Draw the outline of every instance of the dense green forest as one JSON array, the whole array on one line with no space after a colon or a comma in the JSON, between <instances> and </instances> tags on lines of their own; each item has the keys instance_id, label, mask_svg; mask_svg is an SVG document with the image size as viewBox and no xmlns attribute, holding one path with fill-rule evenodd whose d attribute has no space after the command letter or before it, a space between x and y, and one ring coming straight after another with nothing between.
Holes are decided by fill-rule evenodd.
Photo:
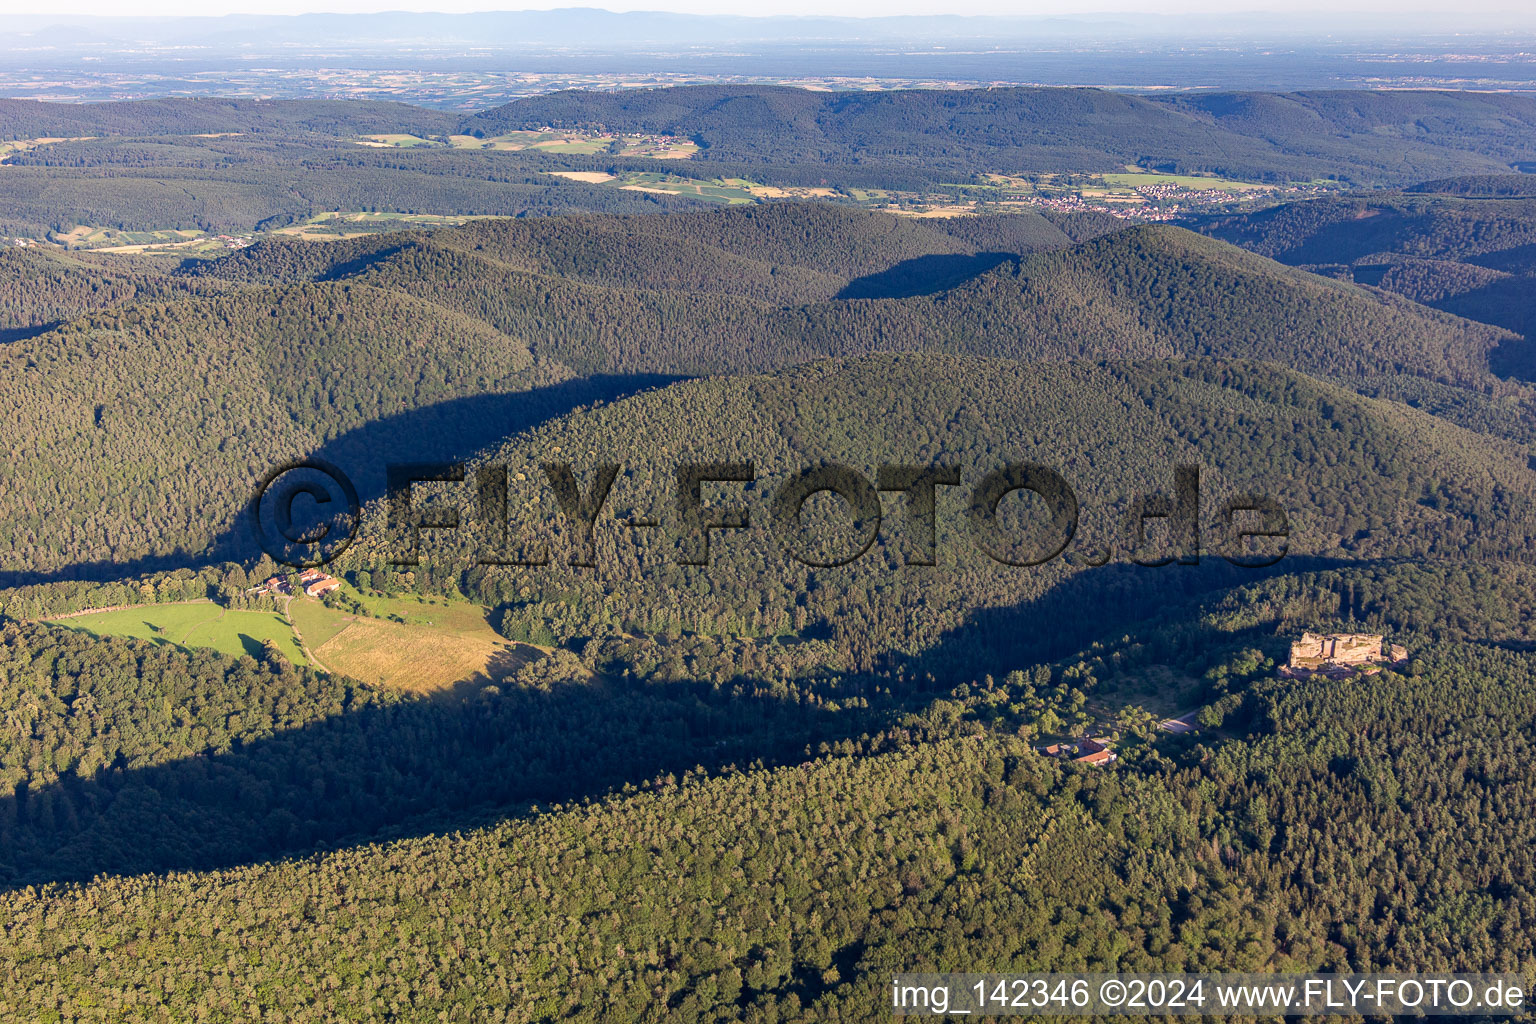
<instances>
[{"instance_id":1,"label":"dense green forest","mask_svg":"<svg viewBox=\"0 0 1536 1024\"><path fill-rule=\"evenodd\" d=\"M91 253L63 253L56 250L32 247L0 249L0 340L12 341L91 311L140 302L217 294L221 289L218 282L168 274L138 262Z\"/></svg>"},{"instance_id":2,"label":"dense green forest","mask_svg":"<svg viewBox=\"0 0 1536 1024\"><path fill-rule=\"evenodd\" d=\"M269 140L254 138L123 141L115 139L62 143L13 156L3 166L4 191L0 195L0 235L40 237L82 225L129 230L192 229L221 232L279 228L331 211L381 211L401 213L516 216L594 211L634 214L700 206L699 200L601 187L547 175L561 164L536 165L475 151L369 149L331 139Z\"/></svg>"},{"instance_id":3,"label":"dense green forest","mask_svg":"<svg viewBox=\"0 0 1536 1024\"><path fill-rule=\"evenodd\" d=\"M232 132L292 135L306 133L324 134L411 131L439 133L452 129L454 116L400 103L372 101L270 100L197 97L193 98L164 98L108 103L68 104L0 97L0 136L7 139L66 138L89 136L183 136Z\"/></svg>"},{"instance_id":4,"label":"dense green forest","mask_svg":"<svg viewBox=\"0 0 1536 1024\"><path fill-rule=\"evenodd\" d=\"M883 1014L880 978L903 969L1325 970L1532 969L1525 905L1533 881L1524 761L1531 751L1532 655L1466 640L1471 629L1506 641L1529 636L1528 621L1482 619L1489 597L1520 607L1529 569L1437 569L1431 564L1283 577L1129 629L1125 638L911 703L787 713L803 727L849 738L819 743L777 769L664 771L623 794L546 806L538 815L465 830L452 815L453 782L419 780L437 809L396 839L309 857L197 873L99 878L78 889L19 888L4 897L11 1017L104 1020L166 1011L189 1019L371 1019L381 1015L458 1020L865 1020ZM288 715L352 722L353 735L336 749L310 727L312 769L284 800L338 822L376 808L344 799L365 786L384 793L402 775L367 771L381 760L415 764L447 709L419 707L412 728L384 729L401 704L335 715L345 690L277 667L158 655L115 643L71 651L70 640L33 627L8 633L9 673L22 655L45 698L32 740L67 752L87 748L97 720L154 719L157 688L231 671L260 692L291 678ZM241 719L232 749L185 778L153 766L96 775L125 807L72 849L109 864L126 853L111 840L147 810L161 815L151 847L180 865L198 862L174 837L258 835L267 842L307 841L303 814L259 811L230 831L220 790L279 794L271 783L294 777L258 701ZM1126 712L1122 765L1112 772L1058 766L1020 741L1085 698L1111 702L1183 679L1217 710L1221 735L1152 740L1143 720ZM1275 679L1276 630L1381 621L1370 603L1412 593L1419 633L1398 617L1385 621L1415 655L1407 671L1343 682ZM701 711L730 699L676 682L632 684L590 701L626 700L602 731L656 729L628 716L668 706L668 691L695 694ZM80 827L66 787L41 785L26 796L27 834ZM460 767L490 791L529 792L522 775L480 760ZM463 714L494 722L515 693L465 694ZM183 731L218 710L212 693L186 698ZM614 747L566 778L601 776ZM595 722L545 717L583 737ZM138 742L123 755L152 765L157 755ZM772 750L766 733L740 749ZM690 741L673 726L667 749Z\"/></svg>"},{"instance_id":5,"label":"dense green forest","mask_svg":"<svg viewBox=\"0 0 1536 1024\"><path fill-rule=\"evenodd\" d=\"M447 251L441 259L469 259L471 270L484 276L533 275L626 290L726 293L777 303L804 303L842 297L878 297L942 290L994 266L1003 258L1068 246L1074 241L1049 219L1032 213L938 221L914 221L827 204L777 204L670 216L588 216L479 221L429 234L394 233L327 244L273 237L217 260L186 262L183 275L245 283L287 283L328 280L351 275L403 253ZM429 277L419 287L430 288L438 281Z\"/></svg>"},{"instance_id":6,"label":"dense green forest","mask_svg":"<svg viewBox=\"0 0 1536 1024\"><path fill-rule=\"evenodd\" d=\"M676 218L476 222L457 229L328 243L267 242L169 276L189 297L96 311L0 349L15 454L1 464L5 581L18 584L71 566L97 575L128 563L156 569L256 554L232 527L256 480L283 461L316 452L350 472L369 496L381 494L383 463L467 456L553 414L686 375L756 371L823 358L918 350L1028 360L1191 358L1255 358L1297 367L1385 397L1405 399L1472 429L1526 441L1534 432L1530 389L1489 373L1489 354L1522 342L1498 330L1281 266L1172 227L1137 227L1074 245L1045 219L1014 215L958 233L857 211L798 203Z\"/></svg>"},{"instance_id":7,"label":"dense green forest","mask_svg":"<svg viewBox=\"0 0 1536 1024\"><path fill-rule=\"evenodd\" d=\"M1219 556L1233 549L1218 519L1222 502L1238 494L1264 493L1288 512L1290 557L1352 561L1412 555L1524 559L1531 543L1530 478L1525 449L1470 433L1394 403L1366 399L1271 365L1214 361L1043 364L919 354L822 363L769 376L720 378L671 386L551 422L484 457L509 472L510 535L529 551L550 543L552 565L520 570L477 566L481 550L512 550L478 512L469 486L446 494L465 524L451 536L424 539L422 564L410 568L415 587L469 595L504 610L503 631L517 639L565 641L610 633L831 636L848 669L877 662L889 651L919 652L961 632L970 644L948 643L934 659L1020 647L1022 621L1082 639L1083 614L1108 592L1132 607L1155 607L1164 594L1219 585L1237 572ZM938 566L910 567L926 540L893 494L872 549L846 566L814 571L797 562L770 527L769 498L791 474L826 461L848 466L874 481L878 464L954 465L960 486L940 489L934 532ZM1060 468L1077 495L1080 524L1068 558L1028 569L999 563L980 551L963 510L981 477L1011 460ZM757 481L720 500L749 508L754 529L715 536L708 570L678 564L675 467L688 462L753 462ZM1171 493L1177 464L1200 465L1204 563L1142 570L1127 563L1164 556L1167 542L1137 542L1123 520L1136 494ZM621 466L598 524L595 572L568 565L578 557L537 464L557 449L572 454L586 488L596 461ZM381 587L402 571L387 564L412 542L379 511L338 565ZM833 557L857 549L851 515L835 502L807 512L804 545ZM1018 505L1009 521L1020 551L1044 536L1042 505ZM648 539L618 525L633 518L660 522L665 538ZM1109 553L1114 566L1088 573L1080 561Z\"/></svg>"}]
</instances>

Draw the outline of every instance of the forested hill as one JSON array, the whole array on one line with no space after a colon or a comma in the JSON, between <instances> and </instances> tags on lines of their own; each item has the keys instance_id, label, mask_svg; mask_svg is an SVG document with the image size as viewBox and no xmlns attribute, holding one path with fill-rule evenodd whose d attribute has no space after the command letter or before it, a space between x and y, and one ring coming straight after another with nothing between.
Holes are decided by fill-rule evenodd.
<instances>
[{"instance_id":1,"label":"forested hill","mask_svg":"<svg viewBox=\"0 0 1536 1024\"><path fill-rule=\"evenodd\" d=\"M86 315L59 329L0 347L8 450L3 460L5 571L41 571L75 563L125 564L151 555L202 554L263 474L277 464L350 436L380 468L388 452L430 452L446 436L478 447L525 421L496 397L546 389L570 378L568 370L536 361L525 347L485 326L408 296L346 284L253 289L202 299L150 303Z\"/></svg>"},{"instance_id":2,"label":"forested hill","mask_svg":"<svg viewBox=\"0 0 1536 1024\"><path fill-rule=\"evenodd\" d=\"M1119 171L1129 164L1178 172L1207 172L1258 180L1309 180L1322 177L1404 185L1427 178L1509 172L1515 164L1536 160L1536 98L1521 95L1436 92L1331 92L1145 97L1086 89L998 88L954 91L822 92L762 86L687 86L608 93L570 91L519 100L467 119L460 130L488 135L545 125L684 135L701 144L703 161L780 163L899 164L974 170Z\"/></svg>"},{"instance_id":3,"label":"forested hill","mask_svg":"<svg viewBox=\"0 0 1536 1024\"><path fill-rule=\"evenodd\" d=\"M0 234L34 238L84 225L129 231L194 230L203 233L276 229L328 212L370 210L458 215L512 216L569 213L585 210L640 213L698 206L698 202L668 195L604 187L550 176L545 167L504 159L506 154L433 149L417 151L371 149L336 140L242 135L237 138L189 138L82 141L43 147L12 157L3 165L4 187L0 192Z\"/></svg>"},{"instance_id":4,"label":"forested hill","mask_svg":"<svg viewBox=\"0 0 1536 1024\"><path fill-rule=\"evenodd\" d=\"M1075 246L1016 258L976 246L1020 234L1012 223L962 239L892 218L815 206L781 206L662 223L580 218L538 226L501 222L387 241L261 245L212 265L242 284L221 294L98 312L0 349L15 447L0 500L10 573L62 571L85 564L209 556L254 482L282 459L318 451L355 461L368 491L377 489L383 461L466 455L550 414L682 374L751 372L833 356L925 350L1036 360L1220 357L1271 360L1414 403L1489 434L1531 437L1531 397L1524 386L1488 374L1488 352L1514 340L1496 330L1302 273L1176 228L1135 228ZM970 278L934 294L905 294L945 273ZM562 383L577 375L609 375L589 386ZM827 298L829 294L896 293L894 298ZM695 255L694 265L668 257L679 251ZM1021 218L1030 232L1050 226Z\"/></svg>"},{"instance_id":5,"label":"forested hill","mask_svg":"<svg viewBox=\"0 0 1536 1024\"><path fill-rule=\"evenodd\" d=\"M683 382L568 415L508 441L483 461L507 467L509 487L515 537L530 551L550 543L553 565L525 572L477 567L476 553L517 547L489 530L470 489L452 490L444 499L462 512L462 530L423 541L428 558L413 570L418 588L467 593L507 611L503 628L513 637L569 640L621 632L831 636L850 668L893 650L920 651L966 625L972 653L1014 650L1026 637L1071 635L1107 593L1128 607L1156 607L1165 588L1210 586L1225 579L1219 554L1227 541L1217 510L1234 493L1265 493L1289 511L1291 557L1355 561L1405 556L1524 558L1536 531L1529 503L1536 495L1524 448L1471 433L1396 403L1367 399L1274 365L1231 361L1044 364L925 353L824 361L771 374ZM844 566L815 572L791 558L769 519L769 498L793 473L828 461L852 467L873 481L880 463L955 466L961 483L941 490L933 568L901 567L922 554L919 534L893 503L868 553ZM963 513L971 487L1002 463L1023 460L1060 468L1079 497L1080 526L1067 558L1032 569L1003 564L981 555ZM1126 569L1132 557L1154 560L1167 549L1127 538L1122 518L1137 493L1170 493L1179 463L1201 465L1207 559L1200 568ZM722 489L727 504L750 509L752 529L715 535L709 570L678 565L675 468L687 462L754 462L757 483ZM568 565L581 558L538 468L551 452L567 453L587 487L597 462L619 464L592 554L597 573ZM384 580L408 535L388 527L381 508L338 566ZM864 532L836 504L805 513L816 524L799 543L826 562L855 551ZM1013 528L1031 540L1045 533L1036 503ZM1063 587L1097 553L1113 552L1115 567L1091 571ZM665 528L646 536L617 525L633 519L657 522ZM1018 606L1013 617L983 613Z\"/></svg>"},{"instance_id":6,"label":"forested hill","mask_svg":"<svg viewBox=\"0 0 1536 1024\"><path fill-rule=\"evenodd\" d=\"M1520 437L1533 436L1532 402L1525 386L1490 375L1490 358L1521 365L1523 341L1500 329L1440 314L1410 302L1299 272L1173 227L1134 227L1075 246L1000 261L983 255L941 261L930 280L945 283L945 271L993 268L933 294L906 294L910 275L921 281L933 258L905 262L850 284L840 299L786 305L770 296L790 282L774 274L775 289L754 288L731 266L717 280L739 280L750 295L721 294L716 284L697 290L634 290L528 273L486 256L486 250L426 240L345 266L350 278L377 288L406 291L482 321L580 372L714 373L764 369L826 356L931 349L1024 359L1133 358L1204 355L1271 359L1422 404L1468 426ZM897 297L863 299L893 285Z\"/></svg>"},{"instance_id":7,"label":"forested hill","mask_svg":"<svg viewBox=\"0 0 1536 1024\"><path fill-rule=\"evenodd\" d=\"M1187 223L1195 229L1282 262L1394 292L1450 313L1503 327L1536 340L1536 199L1529 176L1455 179L1425 183L1402 192L1363 194L1281 205L1251 213L1193 218ZM1534 365L1528 356L1510 363L1509 370L1529 376Z\"/></svg>"},{"instance_id":8,"label":"forested hill","mask_svg":"<svg viewBox=\"0 0 1536 1024\"><path fill-rule=\"evenodd\" d=\"M1420 183L1404 190L1411 193L1442 194L1481 198L1501 198L1536 197L1536 175L1526 174L1510 175L1481 175L1463 176Z\"/></svg>"},{"instance_id":9,"label":"forested hill","mask_svg":"<svg viewBox=\"0 0 1536 1024\"><path fill-rule=\"evenodd\" d=\"M134 301L147 301L193 295L212 295L226 289L225 282L160 272L137 261L87 253L68 253L37 247L0 249L0 340L11 340L90 311L114 307Z\"/></svg>"},{"instance_id":10,"label":"forested hill","mask_svg":"<svg viewBox=\"0 0 1536 1024\"><path fill-rule=\"evenodd\" d=\"M1350 263L1373 254L1394 254L1429 259L1466 261L1513 268L1517 259L1536 251L1536 196L1468 196L1456 191L1446 193L1428 192L1427 186L1402 192L1368 193L1282 204L1251 213L1210 216L1189 221L1205 232L1274 259L1293 264Z\"/></svg>"},{"instance_id":11,"label":"forested hill","mask_svg":"<svg viewBox=\"0 0 1536 1024\"><path fill-rule=\"evenodd\" d=\"M480 221L423 235L394 233L325 245L274 237L217 260L187 263L185 276L271 283L334 279L356 273L397 253L422 251L422 246L465 253L491 273L518 272L618 288L735 294L785 303L806 303L840 297L876 297L942 290L1014 256L1071 245L1072 239L1045 217L1033 213L924 222L829 204L772 204L666 216L587 216Z\"/></svg>"},{"instance_id":12,"label":"forested hill","mask_svg":"<svg viewBox=\"0 0 1536 1024\"><path fill-rule=\"evenodd\" d=\"M1396 185L1452 176L1505 174L1536 159L1536 99L1515 93L1364 91L1143 96L1081 88L1015 88L825 92L782 87L709 85L608 92L570 91L523 99L470 117L376 101L267 101L236 99L161 99L75 106L0 98L0 139L241 135L318 139L405 132L431 138L461 133L488 136L548 126L684 136L703 147L694 161L727 167L904 169L909 173L1122 171L1127 165L1179 172L1203 172L1261 181L1307 181L1323 178Z\"/></svg>"},{"instance_id":13,"label":"forested hill","mask_svg":"<svg viewBox=\"0 0 1536 1024\"><path fill-rule=\"evenodd\" d=\"M491 325L542 353L583 371L700 373L756 370L822 356L927 348L1023 358L1230 356L1271 359L1339 378L1404 373L1445 382L1490 387L1488 352L1515 340L1503 332L1297 271L1171 226L1134 227L1071 247L1052 225L1035 217L979 218L968 239L881 215L810 205L784 205L682 217L610 219L587 217L536 224L490 222L418 236L360 240L329 247L267 242L193 272L250 281L348 279L425 298Z\"/></svg>"}]
</instances>

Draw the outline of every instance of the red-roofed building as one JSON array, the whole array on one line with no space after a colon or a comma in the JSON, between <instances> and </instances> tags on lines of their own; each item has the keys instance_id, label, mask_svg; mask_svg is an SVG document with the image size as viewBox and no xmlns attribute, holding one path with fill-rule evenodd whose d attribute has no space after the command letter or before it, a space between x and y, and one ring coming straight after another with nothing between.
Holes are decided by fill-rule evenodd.
<instances>
[{"instance_id":1,"label":"red-roofed building","mask_svg":"<svg viewBox=\"0 0 1536 1024\"><path fill-rule=\"evenodd\" d=\"M331 591L336 589L341 585L339 580L323 575L307 585L305 591L308 596L318 598Z\"/></svg>"},{"instance_id":2,"label":"red-roofed building","mask_svg":"<svg viewBox=\"0 0 1536 1024\"><path fill-rule=\"evenodd\" d=\"M1072 759L1074 763L1096 766L1108 765L1117 760L1117 756L1106 743L1100 740L1085 738L1077 745L1077 756Z\"/></svg>"},{"instance_id":3,"label":"red-roofed building","mask_svg":"<svg viewBox=\"0 0 1536 1024\"><path fill-rule=\"evenodd\" d=\"M1117 760L1117 756L1109 747L1105 741L1086 737L1073 743L1059 743L1037 748L1037 752L1050 758L1069 758L1074 763L1096 766L1111 764Z\"/></svg>"}]
</instances>

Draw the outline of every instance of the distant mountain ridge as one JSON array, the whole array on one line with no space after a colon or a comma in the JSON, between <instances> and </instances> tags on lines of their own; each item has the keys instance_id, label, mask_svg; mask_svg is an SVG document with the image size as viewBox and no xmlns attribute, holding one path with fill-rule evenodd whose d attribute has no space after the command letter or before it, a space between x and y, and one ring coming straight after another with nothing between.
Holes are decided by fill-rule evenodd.
<instances>
[{"instance_id":1,"label":"distant mountain ridge","mask_svg":"<svg viewBox=\"0 0 1536 1024\"><path fill-rule=\"evenodd\" d=\"M391 103L368 101L169 99L78 105L0 99L0 138L182 135L227 132L277 132L343 135L395 132L490 135L547 126L688 136L702 147L691 164L866 167L928 170L1022 172L1120 171L1129 166L1184 173L1210 173L1261 181L1305 181L1328 178L1402 186L1432 178L1501 175L1536 163L1536 96L1504 93L1343 91L1142 96L1098 89L1019 87L944 90L818 91L782 86L695 86L608 92L567 91L522 99L467 117Z\"/></svg>"},{"instance_id":2,"label":"distant mountain ridge","mask_svg":"<svg viewBox=\"0 0 1536 1024\"><path fill-rule=\"evenodd\" d=\"M1507 173L1517 164L1536 159L1536 96L1437 92L1325 92L1139 96L1093 89L1015 87L943 91L819 92L784 87L687 86L602 93L571 91L522 99L466 119L462 131L486 135L546 125L685 135L700 143L704 162L874 162L998 170L1121 170L1128 165L1180 172L1209 172L1268 181L1331 178L1404 185L1429 177Z\"/></svg>"}]
</instances>

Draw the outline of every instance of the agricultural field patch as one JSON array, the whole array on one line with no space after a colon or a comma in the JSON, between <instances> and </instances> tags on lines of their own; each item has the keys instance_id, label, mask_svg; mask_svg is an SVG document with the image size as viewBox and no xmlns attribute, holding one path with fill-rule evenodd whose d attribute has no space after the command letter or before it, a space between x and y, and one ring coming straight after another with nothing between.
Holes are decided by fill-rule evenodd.
<instances>
[{"instance_id":1,"label":"agricultural field patch","mask_svg":"<svg viewBox=\"0 0 1536 1024\"><path fill-rule=\"evenodd\" d=\"M387 134L366 135L355 141L360 145L376 148L404 148L429 147L440 144L418 136L407 134Z\"/></svg>"},{"instance_id":2,"label":"agricultural field patch","mask_svg":"<svg viewBox=\"0 0 1536 1024\"><path fill-rule=\"evenodd\" d=\"M1153 173L1128 173L1109 173L1098 176L1108 185L1135 188L1145 186L1167 185L1197 191L1211 190L1230 191L1271 190L1277 186L1214 177Z\"/></svg>"},{"instance_id":3,"label":"agricultural field patch","mask_svg":"<svg viewBox=\"0 0 1536 1024\"><path fill-rule=\"evenodd\" d=\"M465 680L499 681L538 655L534 648L506 640L488 624L485 608L470 602L376 595L344 587L345 597L362 605L368 615L360 615L305 597L294 597L289 611L304 641L322 667L379 686L419 693L438 691Z\"/></svg>"},{"instance_id":4,"label":"agricultural field patch","mask_svg":"<svg viewBox=\"0 0 1536 1024\"><path fill-rule=\"evenodd\" d=\"M61 142L76 141L84 141L92 137L85 136L72 138L60 137L48 137L23 140L10 140L0 141L0 163L3 163L12 156L36 148Z\"/></svg>"},{"instance_id":5,"label":"agricultural field patch","mask_svg":"<svg viewBox=\"0 0 1536 1024\"><path fill-rule=\"evenodd\" d=\"M357 616L315 651L316 657L331 670L380 686L420 693L442 690L457 682L479 678L492 681L505 678L536 655L532 649L495 636L467 634L449 630Z\"/></svg>"},{"instance_id":6,"label":"agricultural field patch","mask_svg":"<svg viewBox=\"0 0 1536 1024\"><path fill-rule=\"evenodd\" d=\"M267 640L274 642L285 657L296 665L308 664L289 624L277 610L249 610L227 609L211 603L149 605L54 620L57 624L102 636L132 637L160 644L171 644L185 648L210 648L232 656L248 655L259 657Z\"/></svg>"},{"instance_id":7,"label":"agricultural field patch","mask_svg":"<svg viewBox=\"0 0 1536 1024\"><path fill-rule=\"evenodd\" d=\"M277 229L271 233L313 240L331 241L384 231L461 225L477 217L468 215L407 214L388 212L327 211L316 215L300 223Z\"/></svg>"},{"instance_id":8,"label":"agricultural field patch","mask_svg":"<svg viewBox=\"0 0 1536 1024\"><path fill-rule=\"evenodd\" d=\"M126 254L175 251L180 255L214 254L243 246L251 240L252 234L232 235L210 235L197 229L167 229L144 231L129 231L78 224L69 231L52 233L49 240L70 249L87 249L100 252Z\"/></svg>"},{"instance_id":9,"label":"agricultural field patch","mask_svg":"<svg viewBox=\"0 0 1536 1024\"><path fill-rule=\"evenodd\" d=\"M698 146L690 140L662 135L620 135L593 131L544 129L515 131L487 138L465 135L447 136L447 143L455 148L501 151L521 151L530 150L554 153L594 155L600 153L654 159L685 159L698 153Z\"/></svg>"},{"instance_id":10,"label":"agricultural field patch","mask_svg":"<svg viewBox=\"0 0 1536 1024\"><path fill-rule=\"evenodd\" d=\"M606 172L592 171L549 171L549 175L569 180L592 184L601 184L614 180L616 176Z\"/></svg>"}]
</instances>

